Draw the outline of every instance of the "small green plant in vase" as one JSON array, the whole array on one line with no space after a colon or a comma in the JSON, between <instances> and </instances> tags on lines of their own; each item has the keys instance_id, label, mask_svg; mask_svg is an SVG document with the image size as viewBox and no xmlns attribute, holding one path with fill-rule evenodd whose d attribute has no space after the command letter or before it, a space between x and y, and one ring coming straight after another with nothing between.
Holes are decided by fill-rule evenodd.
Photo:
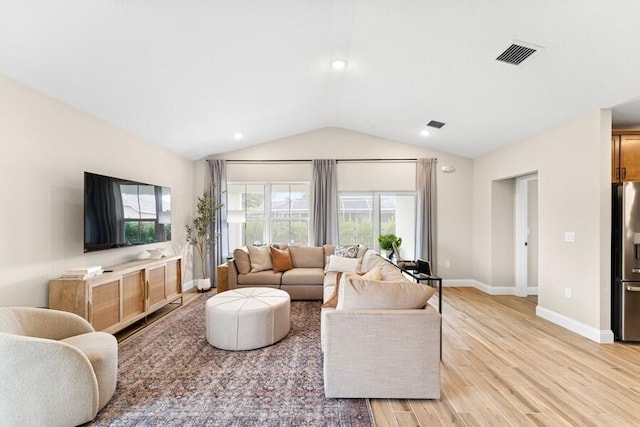
<instances>
[{"instance_id":1,"label":"small green plant in vase","mask_svg":"<svg viewBox=\"0 0 640 427\"><path fill-rule=\"evenodd\" d=\"M206 291L211 288L211 284L210 280L207 276L206 269L208 252L212 244L218 236L214 231L217 211L224 205L221 203L217 203L209 192L205 191L202 196L198 196L196 215L190 224L186 225L186 241L195 247L200 259L201 277L198 281L196 286L199 291Z\"/></svg>"},{"instance_id":2,"label":"small green plant in vase","mask_svg":"<svg viewBox=\"0 0 640 427\"><path fill-rule=\"evenodd\" d=\"M392 259L395 251L396 257L399 257L399 247L403 239L393 234L386 234L384 235L380 235L378 239L379 244L381 249L387 251L387 255L388 259Z\"/></svg>"}]
</instances>

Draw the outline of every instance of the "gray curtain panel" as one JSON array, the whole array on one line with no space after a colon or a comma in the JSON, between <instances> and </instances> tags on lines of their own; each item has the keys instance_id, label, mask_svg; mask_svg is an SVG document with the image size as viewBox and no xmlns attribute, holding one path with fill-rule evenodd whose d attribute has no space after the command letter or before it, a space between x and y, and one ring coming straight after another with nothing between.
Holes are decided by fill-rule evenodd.
<instances>
[{"instance_id":1,"label":"gray curtain panel","mask_svg":"<svg viewBox=\"0 0 640 427\"><path fill-rule=\"evenodd\" d=\"M207 161L209 172L209 191L216 204L223 204L222 208L218 211L215 220L213 232L219 237L212 244L212 249L209 253L209 260L208 265L213 287L217 282L217 266L226 262L228 254L228 233L226 221L227 216L226 197L227 186L226 173L226 160L212 159Z\"/></svg>"},{"instance_id":2,"label":"gray curtain panel","mask_svg":"<svg viewBox=\"0 0 640 427\"><path fill-rule=\"evenodd\" d=\"M437 188L436 183L437 159L433 158L423 158L417 159L416 166L417 213L417 225L416 229L417 237L417 245L416 250L417 258L431 261L432 271L437 274L435 270L437 265L436 258L436 202Z\"/></svg>"},{"instance_id":3,"label":"gray curtain panel","mask_svg":"<svg viewBox=\"0 0 640 427\"><path fill-rule=\"evenodd\" d=\"M338 231L337 220L338 216L337 205L337 173L336 169L337 161L332 159L318 159L312 161L313 169L313 175L311 201L312 210L311 213L311 240L314 246L320 246L324 244L334 244L338 243Z\"/></svg>"}]
</instances>

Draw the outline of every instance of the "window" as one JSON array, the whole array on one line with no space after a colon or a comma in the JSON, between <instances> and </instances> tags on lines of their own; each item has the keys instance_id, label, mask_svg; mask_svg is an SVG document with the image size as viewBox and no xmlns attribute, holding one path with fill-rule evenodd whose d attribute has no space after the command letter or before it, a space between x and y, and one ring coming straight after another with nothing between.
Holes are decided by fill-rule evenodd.
<instances>
[{"instance_id":1,"label":"window","mask_svg":"<svg viewBox=\"0 0 640 427\"><path fill-rule=\"evenodd\" d=\"M227 200L229 239L230 251L244 245L259 245L270 243L308 244L309 238L309 201L310 187L309 183L228 183L227 188Z\"/></svg>"},{"instance_id":2,"label":"window","mask_svg":"<svg viewBox=\"0 0 640 427\"><path fill-rule=\"evenodd\" d=\"M382 234L394 234L402 239L400 250L402 259L415 259L415 243L416 197L414 192L361 192L347 193L339 193L339 244L364 244L379 251L378 236Z\"/></svg>"}]
</instances>

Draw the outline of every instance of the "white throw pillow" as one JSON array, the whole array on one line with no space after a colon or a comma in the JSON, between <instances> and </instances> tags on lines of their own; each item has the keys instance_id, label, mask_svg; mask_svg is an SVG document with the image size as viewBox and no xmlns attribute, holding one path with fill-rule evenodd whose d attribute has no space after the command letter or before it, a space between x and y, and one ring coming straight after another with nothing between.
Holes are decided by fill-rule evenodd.
<instances>
[{"instance_id":1,"label":"white throw pillow","mask_svg":"<svg viewBox=\"0 0 640 427\"><path fill-rule=\"evenodd\" d=\"M257 272L261 271L270 270L273 268L271 257L270 250L268 246L257 247L253 246L248 246L249 255L251 266L251 272Z\"/></svg>"},{"instance_id":2,"label":"white throw pillow","mask_svg":"<svg viewBox=\"0 0 640 427\"><path fill-rule=\"evenodd\" d=\"M343 272L356 273L360 264L360 260L356 258L348 258L340 256L334 255L330 255L326 271L329 272Z\"/></svg>"},{"instance_id":3,"label":"white throw pillow","mask_svg":"<svg viewBox=\"0 0 640 427\"><path fill-rule=\"evenodd\" d=\"M340 285L339 290L338 301L336 309L354 310L365 309L419 309L424 307L431 296L435 293L436 289L426 285L422 285L406 281L397 281L393 282L385 281L377 281L363 278L356 275L351 275Z\"/></svg>"}]
</instances>

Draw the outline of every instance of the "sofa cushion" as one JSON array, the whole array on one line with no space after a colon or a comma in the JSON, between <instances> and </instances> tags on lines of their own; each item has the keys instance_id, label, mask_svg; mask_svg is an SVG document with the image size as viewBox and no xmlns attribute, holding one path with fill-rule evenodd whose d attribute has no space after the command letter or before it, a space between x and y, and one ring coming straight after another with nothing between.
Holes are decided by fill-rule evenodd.
<instances>
[{"instance_id":1,"label":"sofa cushion","mask_svg":"<svg viewBox=\"0 0 640 427\"><path fill-rule=\"evenodd\" d=\"M336 309L340 310L345 309L355 310L364 309L416 309L423 308L431 296L435 293L436 289L426 285L422 285L410 282L406 280L396 282L378 281L363 278L352 275L340 284L338 292L338 301Z\"/></svg>"},{"instance_id":2,"label":"sofa cushion","mask_svg":"<svg viewBox=\"0 0 640 427\"><path fill-rule=\"evenodd\" d=\"M324 247L297 246L290 246L289 248L294 268L324 268Z\"/></svg>"},{"instance_id":3,"label":"sofa cushion","mask_svg":"<svg viewBox=\"0 0 640 427\"><path fill-rule=\"evenodd\" d=\"M322 285L324 281L324 272L322 268L295 268L283 273L281 283L284 285Z\"/></svg>"},{"instance_id":4,"label":"sofa cushion","mask_svg":"<svg viewBox=\"0 0 640 427\"><path fill-rule=\"evenodd\" d=\"M258 272L267 270L271 270L273 267L272 263L271 258L270 250L268 246L257 247L253 246L249 246L248 248L251 265L251 272Z\"/></svg>"},{"instance_id":5,"label":"sofa cushion","mask_svg":"<svg viewBox=\"0 0 640 427\"><path fill-rule=\"evenodd\" d=\"M329 258L326 269L327 272L347 272L354 273L359 270L360 262L359 258L348 258L340 256L334 255L330 255Z\"/></svg>"},{"instance_id":6,"label":"sofa cushion","mask_svg":"<svg viewBox=\"0 0 640 427\"><path fill-rule=\"evenodd\" d=\"M280 285L281 281L282 273L275 273L271 270L267 270L258 272L245 274L239 274L237 277L237 283L240 285L257 285L255 286L264 285Z\"/></svg>"},{"instance_id":7,"label":"sofa cushion","mask_svg":"<svg viewBox=\"0 0 640 427\"><path fill-rule=\"evenodd\" d=\"M274 247L269 247L273 268L274 273L283 272L290 270L293 268L292 260L290 254L289 248L282 249L278 249Z\"/></svg>"},{"instance_id":8,"label":"sofa cushion","mask_svg":"<svg viewBox=\"0 0 640 427\"><path fill-rule=\"evenodd\" d=\"M239 274L248 274L251 270L251 264L248 250L245 248L238 248L233 251L233 255L236 268Z\"/></svg>"},{"instance_id":9,"label":"sofa cushion","mask_svg":"<svg viewBox=\"0 0 640 427\"><path fill-rule=\"evenodd\" d=\"M333 288L333 292L326 300L322 307L336 307L338 302L338 295L341 284L345 282L353 273L343 273L338 272L336 278L335 285ZM380 268L377 267L365 273L354 273L358 276L363 279L375 280L377 281L382 279L382 272Z\"/></svg>"}]
</instances>

